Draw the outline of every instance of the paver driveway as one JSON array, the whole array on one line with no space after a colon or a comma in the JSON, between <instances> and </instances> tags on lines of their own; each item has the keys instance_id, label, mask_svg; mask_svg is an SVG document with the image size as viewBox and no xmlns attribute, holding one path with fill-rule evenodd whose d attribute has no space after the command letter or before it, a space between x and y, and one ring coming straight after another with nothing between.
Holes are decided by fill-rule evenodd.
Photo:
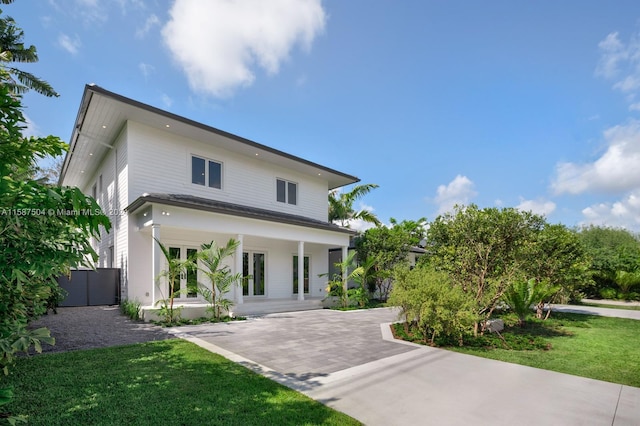
<instances>
[{"instance_id":1,"label":"paver driveway","mask_svg":"<svg viewBox=\"0 0 640 426\"><path fill-rule=\"evenodd\" d=\"M380 324L394 321L397 315L390 308L344 312L327 310L274 314L244 322L182 327L171 331L226 357L356 418L368 425L515 425L640 426L640 388L615 384L406 343L388 340L391 331Z\"/></svg>"},{"instance_id":2,"label":"paver driveway","mask_svg":"<svg viewBox=\"0 0 640 426\"><path fill-rule=\"evenodd\" d=\"M373 309L364 311L353 311L319 310L272 314L242 322L221 323L203 326L181 327L179 331L208 342L286 375L302 380L324 375L417 349L413 347L382 340L380 324L394 322L397 318L397 311L389 309Z\"/></svg>"}]
</instances>

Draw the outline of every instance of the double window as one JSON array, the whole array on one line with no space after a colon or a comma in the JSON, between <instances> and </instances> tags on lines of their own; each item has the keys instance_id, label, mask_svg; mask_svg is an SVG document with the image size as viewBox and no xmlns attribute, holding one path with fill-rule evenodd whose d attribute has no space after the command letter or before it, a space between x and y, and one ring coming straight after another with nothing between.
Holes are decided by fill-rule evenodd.
<instances>
[{"instance_id":1,"label":"double window","mask_svg":"<svg viewBox=\"0 0 640 426\"><path fill-rule=\"evenodd\" d=\"M212 188L221 189L222 185L222 163L216 161L210 160L196 156L192 156L192 183L198 185L207 186Z\"/></svg>"},{"instance_id":2,"label":"double window","mask_svg":"<svg viewBox=\"0 0 640 426\"><path fill-rule=\"evenodd\" d=\"M277 197L277 201L293 205L297 205L297 184L283 179L277 179L276 182Z\"/></svg>"}]
</instances>

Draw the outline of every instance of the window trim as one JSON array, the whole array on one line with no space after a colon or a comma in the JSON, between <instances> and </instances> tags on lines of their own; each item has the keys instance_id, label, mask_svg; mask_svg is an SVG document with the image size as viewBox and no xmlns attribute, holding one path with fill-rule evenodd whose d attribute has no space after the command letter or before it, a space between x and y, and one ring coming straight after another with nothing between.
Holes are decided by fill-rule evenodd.
<instances>
[{"instance_id":1,"label":"window trim","mask_svg":"<svg viewBox=\"0 0 640 426\"><path fill-rule=\"evenodd\" d=\"M299 192L298 188L300 187L298 183L284 178L276 177L276 202L293 206L298 206ZM284 182L285 185L284 190L284 201L280 201L278 198L278 185L279 181ZM293 204L290 200L289 194L290 184L295 186L295 201Z\"/></svg>"},{"instance_id":2,"label":"window trim","mask_svg":"<svg viewBox=\"0 0 640 426\"><path fill-rule=\"evenodd\" d=\"M191 177L190 177L189 181L191 185L195 185L201 187L222 191L224 186L224 162L222 161L213 159L206 156L194 153L191 153L189 159L189 168ZM193 173L194 173L193 166L194 158L205 161L204 168L204 184L194 182L194 178ZM220 186L218 187L210 185L210 163L214 163L219 165L220 173Z\"/></svg>"}]
</instances>

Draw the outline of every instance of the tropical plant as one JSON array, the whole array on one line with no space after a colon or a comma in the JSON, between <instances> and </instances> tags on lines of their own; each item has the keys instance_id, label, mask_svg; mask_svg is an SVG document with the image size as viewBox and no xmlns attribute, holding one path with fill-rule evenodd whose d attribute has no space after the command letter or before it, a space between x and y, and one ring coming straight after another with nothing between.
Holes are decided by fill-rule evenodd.
<instances>
[{"instance_id":1,"label":"tropical plant","mask_svg":"<svg viewBox=\"0 0 640 426\"><path fill-rule=\"evenodd\" d=\"M231 268L223 263L226 258L232 256L240 242L230 238L225 246L218 246L215 241L201 245L201 250L198 254L198 258L203 267L199 268L207 278L209 282L209 286L202 284L198 284L198 291L210 305L207 309L215 319L220 319L223 310L228 313L234 302L224 297L231 289L233 285L241 285L243 279L246 279L250 277L243 277L241 273L232 273Z\"/></svg>"},{"instance_id":2,"label":"tropical plant","mask_svg":"<svg viewBox=\"0 0 640 426\"><path fill-rule=\"evenodd\" d=\"M34 63L38 61L36 47L32 45L25 49L23 41L24 34L23 30L19 28L13 18L7 16L0 19L0 66L9 74L9 78L4 82L14 94L23 94L31 89L48 97L55 97L59 96L49 83L29 73L12 66L6 65L14 62L29 63ZM12 3L14 0L3 0L2 3L7 4Z\"/></svg>"},{"instance_id":3,"label":"tropical plant","mask_svg":"<svg viewBox=\"0 0 640 426\"><path fill-rule=\"evenodd\" d=\"M89 242L91 237L99 237L101 227L108 231L111 225L106 215L93 213L101 210L94 199L84 195L78 188L52 187L33 180L33 165L39 158L61 156L67 149L67 145L57 137L24 137L23 132L26 127L21 94L30 88L45 94L50 87L45 82L6 64L17 61L29 62L36 58L33 46L25 50L22 44L23 33L11 18L0 18L0 260L0 367L6 374L18 353L29 351L31 347L40 352L42 343L53 344L54 340L46 328L31 330L27 328L29 322L47 312L48 304L55 301L60 295L56 279L74 267L82 266L91 267L97 256ZM0 404L8 403L14 393L4 386L0 391ZM8 416L9 423L20 420L19 416ZM7 5L11 0L2 0Z\"/></svg>"},{"instance_id":4,"label":"tropical plant","mask_svg":"<svg viewBox=\"0 0 640 426\"><path fill-rule=\"evenodd\" d=\"M348 281L354 281L359 284L359 288L363 288L364 284L363 275L366 276L366 271L362 266L358 266L355 260L356 252L352 251L340 262L336 262L335 266L338 271L331 276L327 273L319 274L319 277L330 277L326 287L327 297L338 297L342 308L348 307L350 302L349 296L356 297L360 300L358 302L360 305L364 298L362 291L349 293L347 286Z\"/></svg>"},{"instance_id":5,"label":"tropical plant","mask_svg":"<svg viewBox=\"0 0 640 426\"><path fill-rule=\"evenodd\" d=\"M188 258L184 260L172 255L169 249L157 239L153 238L159 246L166 260L166 267L156 278L156 284L162 297L155 304L160 306L158 314L163 318L163 322L169 325L175 323L180 319L182 307L174 307L174 299L189 289L176 289L176 283L179 283L181 276L190 268L194 268L194 258ZM166 283L169 294L165 296L163 291L162 278Z\"/></svg>"},{"instance_id":6,"label":"tropical plant","mask_svg":"<svg viewBox=\"0 0 640 426\"><path fill-rule=\"evenodd\" d=\"M128 317L133 320L141 320L141 302L135 300L123 299L120 304L120 309L122 313Z\"/></svg>"},{"instance_id":7,"label":"tropical plant","mask_svg":"<svg viewBox=\"0 0 640 426\"><path fill-rule=\"evenodd\" d=\"M350 192L340 192L340 190L334 190L330 191L328 196L329 206L329 213L328 217L330 222L336 223L344 227L350 227L350 222L358 219L377 226L381 223L371 211L364 209L356 211L353 203L379 186L375 184L364 184L355 186Z\"/></svg>"},{"instance_id":8,"label":"tropical plant","mask_svg":"<svg viewBox=\"0 0 640 426\"><path fill-rule=\"evenodd\" d=\"M518 323L522 328L526 321L527 316L532 313L532 307L537 307L543 300L559 290L559 287L552 287L546 281L540 282L534 278L527 280L515 280L505 291L502 299L518 317Z\"/></svg>"}]
</instances>

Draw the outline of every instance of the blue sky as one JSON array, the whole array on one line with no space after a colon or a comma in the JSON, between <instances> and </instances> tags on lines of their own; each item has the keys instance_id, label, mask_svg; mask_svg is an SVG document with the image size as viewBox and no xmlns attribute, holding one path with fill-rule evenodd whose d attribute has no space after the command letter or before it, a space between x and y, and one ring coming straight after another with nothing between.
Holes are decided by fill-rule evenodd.
<instances>
[{"instance_id":1,"label":"blue sky","mask_svg":"<svg viewBox=\"0 0 640 426\"><path fill-rule=\"evenodd\" d=\"M356 176L381 186L363 199L363 207L372 208L381 220L434 218L458 203L475 203L482 207L516 207L545 214L550 222L572 226L591 223L625 227L640 232L640 1L504 1L272 0L207 1L77 0L19 1L1 8L25 30L25 42L37 46L41 62L23 67L50 82L62 96L53 100L31 93L23 98L32 134L53 134L68 140L85 83L96 83L104 88Z\"/></svg>"}]
</instances>

